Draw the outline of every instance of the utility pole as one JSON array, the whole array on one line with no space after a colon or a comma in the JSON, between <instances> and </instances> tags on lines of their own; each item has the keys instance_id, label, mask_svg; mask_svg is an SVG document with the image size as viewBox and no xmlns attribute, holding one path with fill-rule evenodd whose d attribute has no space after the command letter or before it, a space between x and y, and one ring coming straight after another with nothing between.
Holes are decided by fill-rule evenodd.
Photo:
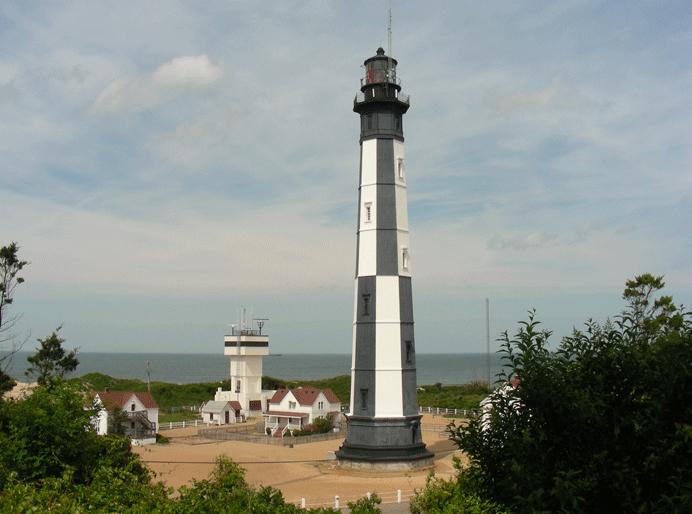
<instances>
[{"instance_id":1,"label":"utility pole","mask_svg":"<svg viewBox=\"0 0 692 514\"><path fill-rule=\"evenodd\" d=\"M150 363L148 360L146 363L147 384L147 390L149 394L151 391L150 377L151 373L151 368Z\"/></svg>"},{"instance_id":2,"label":"utility pole","mask_svg":"<svg viewBox=\"0 0 692 514\"><path fill-rule=\"evenodd\" d=\"M491 375L490 352L490 325L489 318L490 320L489 309L489 298L485 298L486 316L486 362L487 376L488 386L491 387Z\"/></svg>"}]
</instances>

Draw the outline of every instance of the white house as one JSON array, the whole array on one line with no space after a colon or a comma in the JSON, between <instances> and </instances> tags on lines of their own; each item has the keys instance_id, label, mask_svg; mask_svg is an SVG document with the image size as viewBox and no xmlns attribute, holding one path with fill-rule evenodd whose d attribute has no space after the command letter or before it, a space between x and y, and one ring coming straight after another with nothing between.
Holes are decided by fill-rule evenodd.
<instances>
[{"instance_id":1,"label":"white house","mask_svg":"<svg viewBox=\"0 0 692 514\"><path fill-rule=\"evenodd\" d=\"M115 432L117 428L113 424L114 411L120 409L124 415L120 421L120 432L132 438L133 444L150 444L156 442L156 433L158 426L159 407L150 393L126 391L99 391L94 394L95 402L100 408L94 423L98 434L102 435Z\"/></svg>"},{"instance_id":2,"label":"white house","mask_svg":"<svg viewBox=\"0 0 692 514\"><path fill-rule=\"evenodd\" d=\"M269 401L268 411L264 413L265 421L265 432L268 428L272 436L283 437L288 430L303 429L318 417L326 417L340 413L341 407L340 401L331 389L319 389L311 387L301 387L294 389L278 389Z\"/></svg>"},{"instance_id":3,"label":"white house","mask_svg":"<svg viewBox=\"0 0 692 514\"><path fill-rule=\"evenodd\" d=\"M202 417L203 421L208 424L215 424L219 425L235 423L241 421L243 417L241 413L242 409L240 403L236 401L209 401L201 408Z\"/></svg>"}]
</instances>

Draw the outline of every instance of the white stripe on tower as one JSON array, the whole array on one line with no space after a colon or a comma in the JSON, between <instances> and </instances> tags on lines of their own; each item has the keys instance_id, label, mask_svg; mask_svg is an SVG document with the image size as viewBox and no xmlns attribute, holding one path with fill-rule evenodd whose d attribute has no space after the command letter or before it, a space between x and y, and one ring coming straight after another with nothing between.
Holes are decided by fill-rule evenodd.
<instances>
[{"instance_id":1,"label":"white stripe on tower","mask_svg":"<svg viewBox=\"0 0 692 514\"><path fill-rule=\"evenodd\" d=\"M376 226L377 228L376 208L377 186L377 141L373 139L362 142L362 166L360 190L360 212L358 270L358 276L372 276L376 274L377 239Z\"/></svg>"},{"instance_id":2,"label":"white stripe on tower","mask_svg":"<svg viewBox=\"0 0 692 514\"><path fill-rule=\"evenodd\" d=\"M377 315L376 328L376 359L375 417L399 417L404 415L403 410L401 352L401 334L399 304L399 276L377 276L376 281L376 311Z\"/></svg>"}]
</instances>

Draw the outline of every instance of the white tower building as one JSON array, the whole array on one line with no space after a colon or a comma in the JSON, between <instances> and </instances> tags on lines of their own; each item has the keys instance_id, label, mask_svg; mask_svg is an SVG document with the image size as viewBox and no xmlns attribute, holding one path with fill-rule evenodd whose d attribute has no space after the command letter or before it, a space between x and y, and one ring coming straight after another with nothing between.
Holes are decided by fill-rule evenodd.
<instances>
[{"instance_id":1,"label":"white tower building","mask_svg":"<svg viewBox=\"0 0 692 514\"><path fill-rule=\"evenodd\" d=\"M231 334L224 336L224 355L230 356L230 381L232 385L231 390L227 391L218 390L215 396L215 401L238 401L246 414L258 414L266 410L267 400L272 395L273 391L262 391L263 358L269 354L269 336L262 333L263 320L258 320L259 329L245 328L245 324L241 320L240 327L232 326Z\"/></svg>"},{"instance_id":2,"label":"white tower building","mask_svg":"<svg viewBox=\"0 0 692 514\"><path fill-rule=\"evenodd\" d=\"M365 75L361 80L361 92L355 97L353 110L360 115L360 143L361 147L353 342L351 399L346 440L337 454L340 464L354 467L423 466L432 463L432 455L422 442L416 392L416 375L406 182L404 159L403 115L409 108L409 97L403 94L396 73L397 61L378 48L376 55L364 61Z\"/></svg>"}]
</instances>

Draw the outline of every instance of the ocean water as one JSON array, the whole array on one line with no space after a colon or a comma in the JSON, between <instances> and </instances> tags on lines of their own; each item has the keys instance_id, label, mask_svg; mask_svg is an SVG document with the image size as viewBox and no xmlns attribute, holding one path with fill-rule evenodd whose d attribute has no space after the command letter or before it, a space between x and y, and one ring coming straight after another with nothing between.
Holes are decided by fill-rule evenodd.
<instances>
[{"instance_id":1,"label":"ocean water","mask_svg":"<svg viewBox=\"0 0 692 514\"><path fill-rule=\"evenodd\" d=\"M81 375L92 372L100 372L114 377L146 379L146 367L148 361L151 368L151 379L175 383L189 383L219 381L229 377L229 358L219 354L120 353L83 353L77 354L80 364L75 375ZM305 380L327 378L339 375L350 374L351 354L276 354L264 358L263 374L284 379ZM486 354L416 354L417 380L419 385L439 383L446 384L461 384L476 380L485 380L487 376ZM14 357L8 369L10 375L19 380L27 380L24 373L28 365L26 359L30 354L26 352L19 352ZM502 368L499 355L491 354L491 374L492 378Z\"/></svg>"}]
</instances>

